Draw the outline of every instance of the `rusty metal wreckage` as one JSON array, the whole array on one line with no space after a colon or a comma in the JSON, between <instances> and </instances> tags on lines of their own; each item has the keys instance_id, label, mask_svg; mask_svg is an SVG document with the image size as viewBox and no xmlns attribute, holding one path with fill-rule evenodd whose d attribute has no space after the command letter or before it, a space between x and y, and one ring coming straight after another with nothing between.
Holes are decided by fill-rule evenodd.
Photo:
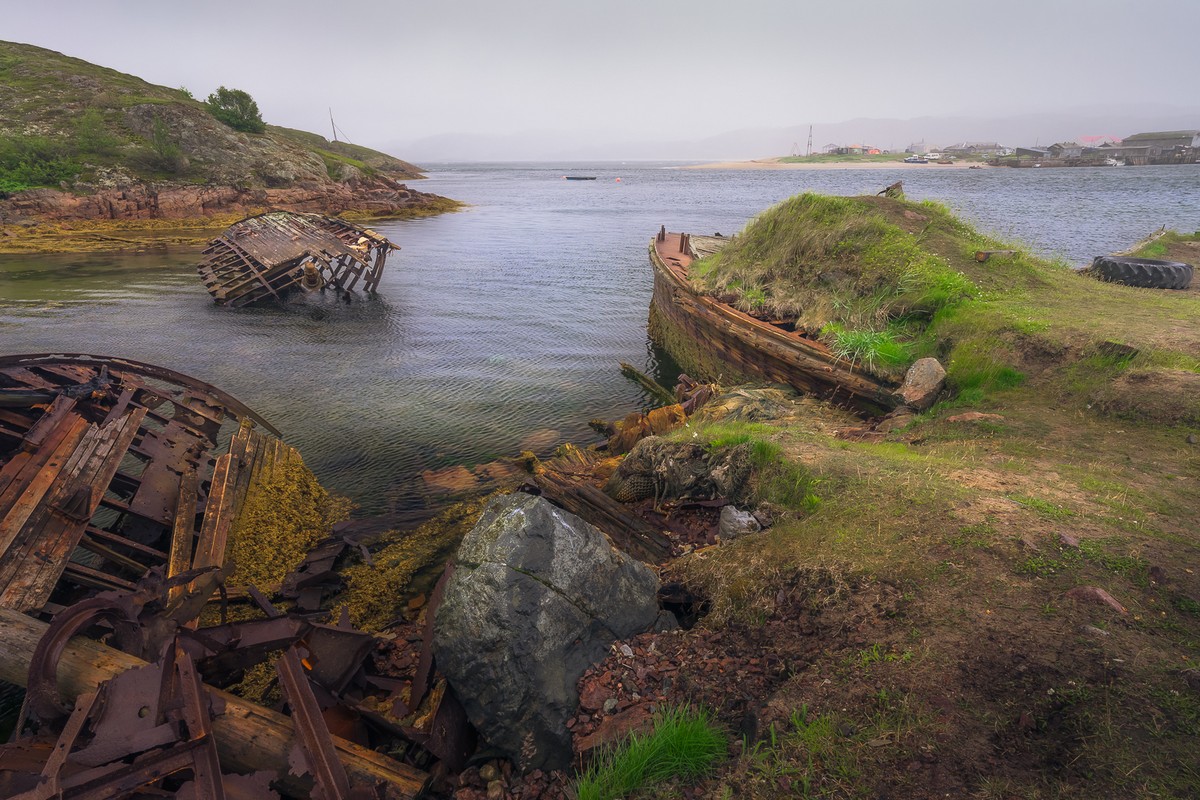
<instances>
[{"instance_id":1,"label":"rusty metal wreckage","mask_svg":"<svg viewBox=\"0 0 1200 800\"><path fill-rule=\"evenodd\" d=\"M127 360L73 353L0 357L0 680L28 687L13 741L0 747L0 796L29 800L133 797L238 798L288 796L327 798L409 798L424 794L436 771L461 771L474 748L474 734L452 692L433 692L432 613L441 592L431 597L415 675L406 681L376 669L377 653L393 645L348 625L323 623L322 598L336 581L335 561L352 542L335 531L317 546L276 592L294 605L286 614L252 586L243 594L259 608L261 619L226 623L226 542L248 492L277 466L299 457L263 418L218 388L162 367ZM272 657L289 716L222 690ZM201 627L197 619L218 593L223 624ZM430 710L419 729L396 722L418 706ZM330 723L355 732L355 742L330 733ZM233 427L226 453L216 455L217 442Z\"/></svg>"}]
</instances>

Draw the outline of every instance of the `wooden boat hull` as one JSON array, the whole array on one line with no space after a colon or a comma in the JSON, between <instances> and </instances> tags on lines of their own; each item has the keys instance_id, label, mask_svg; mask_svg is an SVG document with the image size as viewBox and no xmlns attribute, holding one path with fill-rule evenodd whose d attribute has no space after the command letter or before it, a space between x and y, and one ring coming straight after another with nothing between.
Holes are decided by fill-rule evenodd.
<instances>
[{"instance_id":1,"label":"wooden boat hull","mask_svg":"<svg viewBox=\"0 0 1200 800\"><path fill-rule=\"evenodd\" d=\"M655 342L666 349L681 366L701 379L730 381L763 380L791 385L799 391L873 415L899 406L894 384L878 379L836 357L823 345L755 318L709 296L695 292L687 281L685 267L665 253L670 249L662 234L650 244L649 253L654 272L654 290L650 313L650 333Z\"/></svg>"}]
</instances>

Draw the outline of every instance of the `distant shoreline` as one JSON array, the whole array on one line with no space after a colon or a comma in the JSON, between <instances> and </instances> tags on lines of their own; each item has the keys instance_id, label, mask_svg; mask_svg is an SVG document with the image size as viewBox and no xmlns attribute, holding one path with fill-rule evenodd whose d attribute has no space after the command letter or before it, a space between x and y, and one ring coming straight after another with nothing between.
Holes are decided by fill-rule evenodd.
<instances>
[{"instance_id":1,"label":"distant shoreline","mask_svg":"<svg viewBox=\"0 0 1200 800\"><path fill-rule=\"evenodd\" d=\"M787 163L772 159L756 159L758 160L717 162L681 167L685 169L711 169L774 170L879 170L902 169L922 169L933 170L962 169L974 166L989 168L986 164L975 162L954 162L950 164L941 164L931 163L923 164L905 163L899 159L893 162L830 162L808 163Z\"/></svg>"}]
</instances>

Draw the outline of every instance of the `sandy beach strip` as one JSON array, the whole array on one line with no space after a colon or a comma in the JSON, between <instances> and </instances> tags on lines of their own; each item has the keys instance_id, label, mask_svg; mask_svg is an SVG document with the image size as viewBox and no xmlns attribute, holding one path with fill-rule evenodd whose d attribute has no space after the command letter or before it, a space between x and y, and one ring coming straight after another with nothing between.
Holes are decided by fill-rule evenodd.
<instances>
[{"instance_id":1,"label":"sandy beach strip","mask_svg":"<svg viewBox=\"0 0 1200 800\"><path fill-rule=\"evenodd\" d=\"M933 170L964 169L973 166L979 166L986 169L988 165L977 162L962 161L949 164L937 164L932 162L925 164L905 163L898 158L895 162L829 162L807 163L786 163L771 159L717 162L686 166L681 169L735 170L816 170L820 171L837 170L889 170L904 169Z\"/></svg>"}]
</instances>

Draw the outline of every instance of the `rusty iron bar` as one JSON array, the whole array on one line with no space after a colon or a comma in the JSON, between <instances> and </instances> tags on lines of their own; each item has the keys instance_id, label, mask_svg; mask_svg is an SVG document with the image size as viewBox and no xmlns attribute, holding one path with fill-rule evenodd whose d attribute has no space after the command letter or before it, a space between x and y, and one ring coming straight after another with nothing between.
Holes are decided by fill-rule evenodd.
<instances>
[{"instance_id":1,"label":"rusty iron bar","mask_svg":"<svg viewBox=\"0 0 1200 800\"><path fill-rule=\"evenodd\" d=\"M324 800L347 800L351 791L350 782L333 746L328 729L304 671L299 654L294 645L286 651L276 664L276 670L288 703L301 746L317 786L321 790Z\"/></svg>"}]
</instances>

